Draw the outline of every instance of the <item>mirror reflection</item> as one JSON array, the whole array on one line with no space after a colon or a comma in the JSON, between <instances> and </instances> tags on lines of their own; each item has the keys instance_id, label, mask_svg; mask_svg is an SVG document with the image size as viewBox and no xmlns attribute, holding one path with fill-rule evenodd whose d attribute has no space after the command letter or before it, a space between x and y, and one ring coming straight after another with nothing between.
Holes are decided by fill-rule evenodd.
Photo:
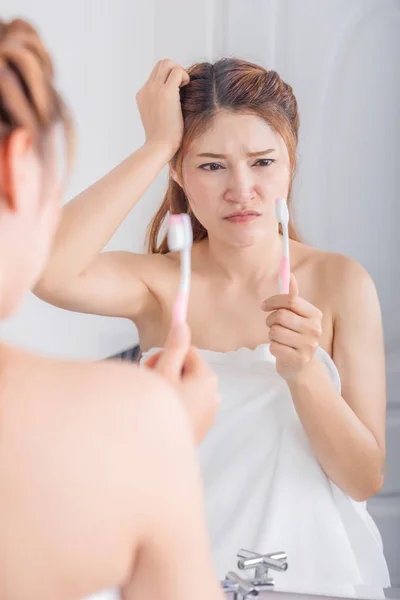
<instances>
[{"instance_id":1,"label":"mirror reflection","mask_svg":"<svg viewBox=\"0 0 400 600\"><path fill-rule=\"evenodd\" d=\"M102 24L118 43L103 47L105 67L100 73L97 50L102 42L101 18L93 6L86 16L96 20L89 38L80 24L76 36L83 55L67 66L65 36L56 41L56 25L42 7L36 17L37 24L53 42L55 60L63 62L66 97L70 96L84 148L59 223L47 260L25 310L3 327L3 337L46 352L77 358L123 358L165 375L163 348L189 336L193 347L184 359L185 386L203 373L207 386L218 385L218 396L192 392L184 404L197 446L213 565L224 587L242 590L243 579L255 589L326 595L381 598L400 585L398 546L400 534L400 469L396 460L400 332L394 312L399 293L393 224L399 213L395 198L395 146L400 124L398 109L400 83L396 65L400 19L399 2L319 2L308 0L283 2L213 2L213 10L176 2L167 8L155 2L156 23L135 3L115 7L115 21ZM36 318L46 332L40 342L38 329L27 343L25 323ZM123 22L134 14L137 39L132 43ZM83 61L93 76L79 89ZM150 49L149 32L159 36Z\"/></svg>"}]
</instances>

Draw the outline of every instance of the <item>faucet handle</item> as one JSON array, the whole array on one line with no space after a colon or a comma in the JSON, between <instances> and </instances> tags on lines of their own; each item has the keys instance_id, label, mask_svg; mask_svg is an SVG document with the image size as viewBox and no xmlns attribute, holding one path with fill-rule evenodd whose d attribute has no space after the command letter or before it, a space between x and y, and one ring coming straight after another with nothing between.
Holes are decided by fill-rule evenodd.
<instances>
[{"instance_id":1,"label":"faucet handle","mask_svg":"<svg viewBox=\"0 0 400 600\"><path fill-rule=\"evenodd\" d=\"M275 584L274 580L268 576L268 569L282 572L286 571L288 567L287 556L285 552L277 552L270 554L262 554L242 549L238 553L238 568L241 570L255 569L255 573L253 581L254 585L271 586Z\"/></svg>"},{"instance_id":2,"label":"faucet handle","mask_svg":"<svg viewBox=\"0 0 400 600\"><path fill-rule=\"evenodd\" d=\"M258 596L259 592L258 591L251 581L249 581L241 577L235 572L231 571L226 575L226 579L223 583L223 588L226 593L234 592L234 600L244 600L251 596L253 597Z\"/></svg>"},{"instance_id":3,"label":"faucet handle","mask_svg":"<svg viewBox=\"0 0 400 600\"><path fill-rule=\"evenodd\" d=\"M259 566L264 565L276 571L286 571L288 567L287 556L286 552L277 552L270 554L263 554L241 549L237 555L239 559L238 564L239 569L245 570Z\"/></svg>"}]
</instances>

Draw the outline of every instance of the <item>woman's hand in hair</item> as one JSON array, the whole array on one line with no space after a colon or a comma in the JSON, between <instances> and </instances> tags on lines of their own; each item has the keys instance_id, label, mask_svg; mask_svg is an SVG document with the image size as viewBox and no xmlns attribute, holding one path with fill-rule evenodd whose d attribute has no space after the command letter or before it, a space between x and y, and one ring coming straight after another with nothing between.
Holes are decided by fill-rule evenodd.
<instances>
[{"instance_id":1,"label":"woman's hand in hair","mask_svg":"<svg viewBox=\"0 0 400 600\"><path fill-rule=\"evenodd\" d=\"M180 100L180 88L190 82L189 74L178 64L168 59L158 62L153 69L149 78L137 94L136 98L146 137L146 143L165 149L167 163L174 156L181 144L184 126Z\"/></svg>"},{"instance_id":2,"label":"woman's hand in hair","mask_svg":"<svg viewBox=\"0 0 400 600\"><path fill-rule=\"evenodd\" d=\"M199 443L203 440L214 421L219 405L218 383L215 375L198 351L190 343L190 332L188 326L184 324L172 326L165 348L145 361L145 366L157 372L171 383L182 398L192 427L195 442Z\"/></svg>"}]
</instances>

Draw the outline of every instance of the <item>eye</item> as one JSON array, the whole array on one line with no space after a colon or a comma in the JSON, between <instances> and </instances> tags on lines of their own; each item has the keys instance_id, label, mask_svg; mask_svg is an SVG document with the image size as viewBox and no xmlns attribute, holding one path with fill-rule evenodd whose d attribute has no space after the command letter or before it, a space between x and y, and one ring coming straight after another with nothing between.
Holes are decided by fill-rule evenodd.
<instances>
[{"instance_id":1,"label":"eye","mask_svg":"<svg viewBox=\"0 0 400 600\"><path fill-rule=\"evenodd\" d=\"M207 163L202 165L198 168L200 168L207 171L217 171L224 168L220 165L216 163Z\"/></svg>"},{"instance_id":2,"label":"eye","mask_svg":"<svg viewBox=\"0 0 400 600\"><path fill-rule=\"evenodd\" d=\"M257 160L254 166L267 167L276 161L273 159L260 159L258 160Z\"/></svg>"}]
</instances>

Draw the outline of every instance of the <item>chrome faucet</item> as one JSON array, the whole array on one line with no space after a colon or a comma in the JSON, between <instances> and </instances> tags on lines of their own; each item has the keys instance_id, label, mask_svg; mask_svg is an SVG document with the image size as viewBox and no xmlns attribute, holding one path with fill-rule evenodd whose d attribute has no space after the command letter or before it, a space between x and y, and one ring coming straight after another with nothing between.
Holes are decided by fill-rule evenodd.
<instances>
[{"instance_id":1,"label":"chrome faucet","mask_svg":"<svg viewBox=\"0 0 400 600\"><path fill-rule=\"evenodd\" d=\"M285 552L277 552L270 554L262 554L241 549L238 553L238 561L237 565L240 570L246 571L251 569L255 569L254 576L252 579L246 579L232 571L228 573L222 587L226 593L234 593L233 600L244 600L247 598L257 596L260 591L264 591L274 586L275 582L273 578L269 577L269 569L282 572L286 571L288 568L287 556Z\"/></svg>"},{"instance_id":2,"label":"chrome faucet","mask_svg":"<svg viewBox=\"0 0 400 600\"><path fill-rule=\"evenodd\" d=\"M231 571L226 575L226 579L223 583L223 589L226 594L233 593L233 600L245 600L246 598L258 596L258 591L254 585L249 581L241 577L235 572Z\"/></svg>"},{"instance_id":3,"label":"chrome faucet","mask_svg":"<svg viewBox=\"0 0 400 600\"><path fill-rule=\"evenodd\" d=\"M288 567L287 556L285 552L278 552L265 555L245 550L240 550L238 553L238 568L241 570L255 569L254 577L252 581L254 585L263 586L273 586L276 582L271 578L269 576L269 569L282 572L286 571Z\"/></svg>"}]
</instances>

